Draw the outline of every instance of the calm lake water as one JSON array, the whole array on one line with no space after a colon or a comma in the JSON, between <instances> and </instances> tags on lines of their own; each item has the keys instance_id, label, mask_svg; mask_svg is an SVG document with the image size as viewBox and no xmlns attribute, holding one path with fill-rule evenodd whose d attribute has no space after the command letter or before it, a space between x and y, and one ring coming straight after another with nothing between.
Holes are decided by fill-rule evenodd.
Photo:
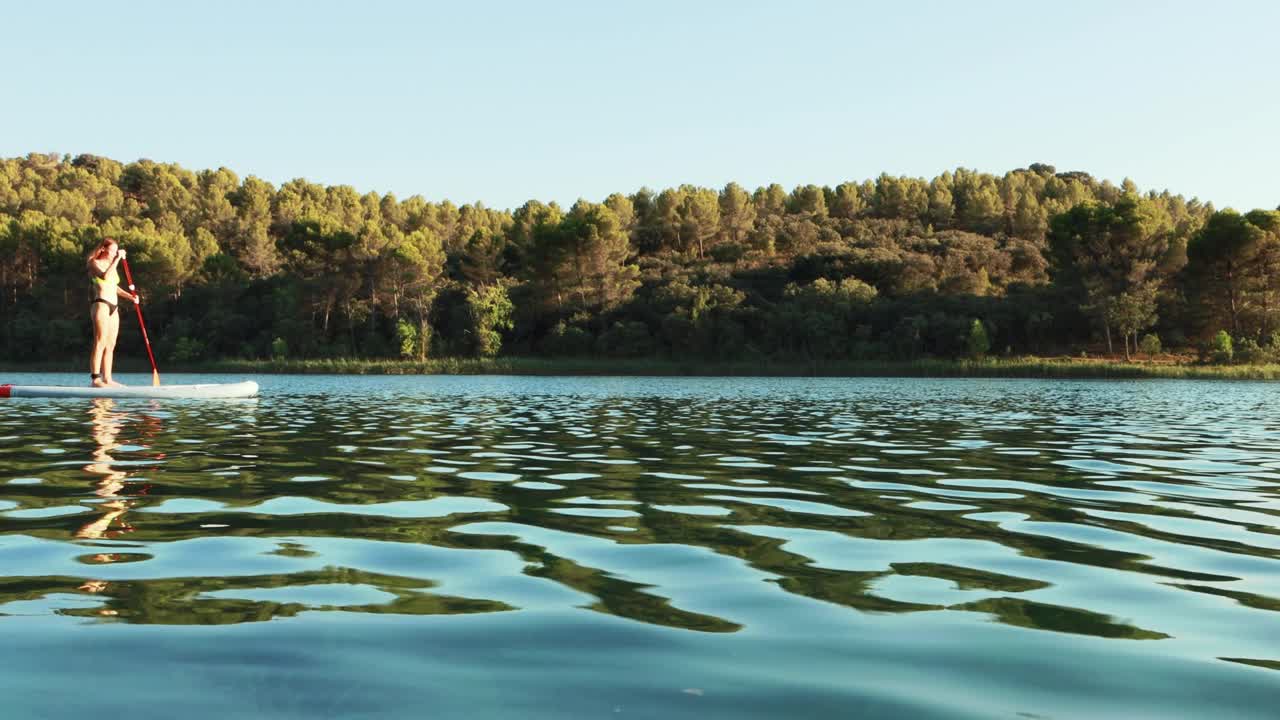
<instances>
[{"instance_id":1,"label":"calm lake water","mask_svg":"<svg viewBox=\"0 0 1280 720\"><path fill-rule=\"evenodd\" d=\"M265 376L262 397L249 401L0 400L0 680L5 718L631 717L654 718L1276 718L1280 702L1280 385L1251 383L865 379L388 377ZM82 376L9 374L4 382L79 384ZM166 375L169 383L239 379Z\"/></svg>"}]
</instances>

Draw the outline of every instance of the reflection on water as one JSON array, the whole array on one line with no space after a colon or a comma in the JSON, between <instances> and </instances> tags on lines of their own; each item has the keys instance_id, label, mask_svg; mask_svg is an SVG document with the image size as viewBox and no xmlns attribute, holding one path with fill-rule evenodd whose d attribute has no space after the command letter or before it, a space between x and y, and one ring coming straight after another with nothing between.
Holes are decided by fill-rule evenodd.
<instances>
[{"instance_id":1,"label":"reflection on water","mask_svg":"<svg viewBox=\"0 0 1280 720\"><path fill-rule=\"evenodd\" d=\"M123 496L128 473L112 466L116 459L109 454L116 446L116 439L125 416L113 412L114 401L110 399L94 399L89 414L92 419L92 439L95 445L91 453L92 462L83 469L96 478L94 493L104 500L98 507L103 511L101 516L80 528L76 533L76 537L88 539L99 539L117 536L133 529L121 519L131 505Z\"/></svg>"},{"instance_id":2,"label":"reflection on water","mask_svg":"<svg viewBox=\"0 0 1280 720\"><path fill-rule=\"evenodd\" d=\"M23 628L13 647L41 648L52 663L107 637L161 663L172 662L179 635L187 674L166 663L174 691L201 697L205 713L398 715L409 704L430 700L483 717L563 715L963 717L1121 715L1270 717L1280 693L1280 414L1280 386L1242 383L712 379L272 378L259 400L197 403L27 401L0 406L0 615L0 624ZM14 687L66 689L57 676L5 666ZM228 699L223 690L251 671L272 678ZM337 693L333 680L353 674L367 689ZM304 667L284 683L277 662Z\"/></svg>"}]
</instances>

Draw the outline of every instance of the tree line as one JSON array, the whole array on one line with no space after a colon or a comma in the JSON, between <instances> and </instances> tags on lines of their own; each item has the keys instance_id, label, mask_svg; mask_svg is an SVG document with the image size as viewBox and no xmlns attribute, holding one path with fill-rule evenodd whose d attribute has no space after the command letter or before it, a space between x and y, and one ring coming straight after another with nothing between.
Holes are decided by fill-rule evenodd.
<instances>
[{"instance_id":1,"label":"tree line","mask_svg":"<svg viewBox=\"0 0 1280 720\"><path fill-rule=\"evenodd\" d=\"M1153 352L1164 348L1198 348L1208 357L1263 360L1280 350L1280 212L1217 210L1209 203L1035 164L999 176L961 168L930 179L891 176L830 186L642 189L563 207L534 199L511 211L318 185L299 179L278 186L224 169L196 171L143 159L127 164L94 155L33 154L0 162L0 358L14 360L75 358L88 347L86 252L106 234L123 243L146 297L149 328L161 356L176 362L223 358L405 358L512 355L831 360L1093 352Z\"/></svg>"}]
</instances>

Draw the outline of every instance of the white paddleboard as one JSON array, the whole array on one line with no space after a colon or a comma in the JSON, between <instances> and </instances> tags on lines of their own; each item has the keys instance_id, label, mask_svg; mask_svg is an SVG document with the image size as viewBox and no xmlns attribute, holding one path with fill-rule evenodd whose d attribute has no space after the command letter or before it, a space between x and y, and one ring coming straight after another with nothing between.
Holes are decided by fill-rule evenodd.
<instances>
[{"instance_id":1,"label":"white paddleboard","mask_svg":"<svg viewBox=\"0 0 1280 720\"><path fill-rule=\"evenodd\" d=\"M171 399L186 398L247 398L257 395L259 388L256 382L248 381L239 383L153 386L99 387L0 385L0 398L167 398Z\"/></svg>"}]
</instances>

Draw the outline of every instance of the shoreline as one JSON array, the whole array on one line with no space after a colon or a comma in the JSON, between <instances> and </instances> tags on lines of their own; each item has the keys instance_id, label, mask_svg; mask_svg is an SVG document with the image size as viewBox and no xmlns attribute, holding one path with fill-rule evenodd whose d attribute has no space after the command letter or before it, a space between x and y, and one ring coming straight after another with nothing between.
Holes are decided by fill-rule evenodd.
<instances>
[{"instance_id":1,"label":"shoreline","mask_svg":"<svg viewBox=\"0 0 1280 720\"><path fill-rule=\"evenodd\" d=\"M1182 362L1131 362L1069 358L1014 358L1010 359L816 362L752 361L688 361L655 359L553 358L509 357L488 359L442 358L419 361L334 359L299 360L227 360L169 364L160 368L163 373L261 374L428 375L627 376L702 376L967 378L1280 380L1280 364L1254 365L1199 365ZM0 372L82 372L79 360L59 363L0 363ZM118 373L150 373L150 367L126 361L117 368Z\"/></svg>"}]
</instances>

